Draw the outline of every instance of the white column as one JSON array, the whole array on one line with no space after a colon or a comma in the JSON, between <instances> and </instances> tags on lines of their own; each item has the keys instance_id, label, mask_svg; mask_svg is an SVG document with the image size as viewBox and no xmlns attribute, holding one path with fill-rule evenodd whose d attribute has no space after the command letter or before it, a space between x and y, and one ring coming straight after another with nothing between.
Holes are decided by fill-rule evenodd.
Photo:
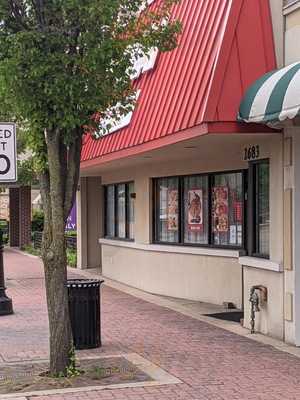
<instances>
[{"instance_id":1,"label":"white column","mask_svg":"<svg viewBox=\"0 0 300 400\"><path fill-rule=\"evenodd\" d=\"M295 332L295 344L300 347L300 128L299 128L293 132L293 153L294 175L294 182L293 210L293 218L294 222L293 226L294 246L294 310Z\"/></svg>"}]
</instances>

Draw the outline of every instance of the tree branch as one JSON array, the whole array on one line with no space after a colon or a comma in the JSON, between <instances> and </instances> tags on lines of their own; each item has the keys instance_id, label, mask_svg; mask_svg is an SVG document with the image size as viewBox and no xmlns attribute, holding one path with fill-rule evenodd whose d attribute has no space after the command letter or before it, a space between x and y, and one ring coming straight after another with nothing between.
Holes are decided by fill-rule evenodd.
<instances>
[{"instance_id":1,"label":"tree branch","mask_svg":"<svg viewBox=\"0 0 300 400\"><path fill-rule=\"evenodd\" d=\"M64 218L64 191L63 184L61 180L62 169L61 162L60 152L61 138L61 132L57 129L53 131L47 131L46 139L47 143L48 158L50 185L51 213L53 230L52 235L53 241L64 240L65 221Z\"/></svg>"},{"instance_id":2,"label":"tree branch","mask_svg":"<svg viewBox=\"0 0 300 400\"><path fill-rule=\"evenodd\" d=\"M48 249L52 240L52 211L50 193L50 179L48 171L45 171L39 175L40 188L43 207L44 215L44 221L43 244L43 257L46 255L44 249Z\"/></svg>"},{"instance_id":3,"label":"tree branch","mask_svg":"<svg viewBox=\"0 0 300 400\"><path fill-rule=\"evenodd\" d=\"M61 179L62 189L63 203L64 205L65 197L66 183L68 167L68 151L63 139L64 139L63 134L60 137L59 149L60 161Z\"/></svg>"},{"instance_id":4,"label":"tree branch","mask_svg":"<svg viewBox=\"0 0 300 400\"><path fill-rule=\"evenodd\" d=\"M68 154L68 171L66 181L65 189L64 210L64 217L66 221L70 213L75 197L79 178L80 168L80 160L82 144L82 128L78 128L76 131L76 136L74 142L70 146Z\"/></svg>"},{"instance_id":5,"label":"tree branch","mask_svg":"<svg viewBox=\"0 0 300 400\"><path fill-rule=\"evenodd\" d=\"M25 22L26 16L26 12L24 6L17 0L9 0L8 7L9 5L9 10L11 14L11 16L14 20L19 30L27 30L27 26Z\"/></svg>"},{"instance_id":6,"label":"tree branch","mask_svg":"<svg viewBox=\"0 0 300 400\"><path fill-rule=\"evenodd\" d=\"M45 28L44 8L44 4L43 0L31 0L31 3L34 10L35 11L36 19L40 29L41 30L43 31Z\"/></svg>"}]
</instances>

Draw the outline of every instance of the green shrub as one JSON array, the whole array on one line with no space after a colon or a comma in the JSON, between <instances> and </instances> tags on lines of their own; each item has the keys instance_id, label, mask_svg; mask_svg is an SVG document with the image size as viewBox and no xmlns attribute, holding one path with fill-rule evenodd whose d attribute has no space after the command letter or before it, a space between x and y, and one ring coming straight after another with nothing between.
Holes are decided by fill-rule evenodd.
<instances>
[{"instance_id":1,"label":"green shrub","mask_svg":"<svg viewBox=\"0 0 300 400\"><path fill-rule=\"evenodd\" d=\"M8 244L9 240L9 235L7 234L3 234L3 239L2 237L3 243L4 244Z\"/></svg>"},{"instance_id":2,"label":"green shrub","mask_svg":"<svg viewBox=\"0 0 300 400\"><path fill-rule=\"evenodd\" d=\"M67 249L67 262L68 266L72 267L76 267L77 265L77 253L76 251L71 249Z\"/></svg>"},{"instance_id":3,"label":"green shrub","mask_svg":"<svg viewBox=\"0 0 300 400\"><path fill-rule=\"evenodd\" d=\"M77 235L77 231L75 230L69 230L71 231L66 231L66 236L72 237L76 237Z\"/></svg>"},{"instance_id":4,"label":"green shrub","mask_svg":"<svg viewBox=\"0 0 300 400\"><path fill-rule=\"evenodd\" d=\"M31 245L26 245L21 248L21 250L22 250L32 255L39 256L40 256L40 250L34 248L33 245L29 244Z\"/></svg>"},{"instance_id":5,"label":"green shrub","mask_svg":"<svg viewBox=\"0 0 300 400\"><path fill-rule=\"evenodd\" d=\"M8 221L5 219L0 219L0 228L3 230L7 230L8 226Z\"/></svg>"},{"instance_id":6,"label":"green shrub","mask_svg":"<svg viewBox=\"0 0 300 400\"><path fill-rule=\"evenodd\" d=\"M33 211L31 227L32 232L42 232L44 228L44 212L40 210L35 210Z\"/></svg>"},{"instance_id":7,"label":"green shrub","mask_svg":"<svg viewBox=\"0 0 300 400\"><path fill-rule=\"evenodd\" d=\"M9 231L9 224L7 220L5 219L0 219L0 230L2 231L3 237L2 236L3 242L4 244L8 243Z\"/></svg>"}]
</instances>

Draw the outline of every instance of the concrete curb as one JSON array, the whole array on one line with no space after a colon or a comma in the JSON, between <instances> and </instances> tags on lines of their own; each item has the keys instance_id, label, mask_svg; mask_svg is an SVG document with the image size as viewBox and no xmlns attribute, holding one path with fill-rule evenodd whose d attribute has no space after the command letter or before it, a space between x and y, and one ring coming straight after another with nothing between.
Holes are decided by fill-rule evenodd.
<instances>
[{"instance_id":1,"label":"concrete curb","mask_svg":"<svg viewBox=\"0 0 300 400\"><path fill-rule=\"evenodd\" d=\"M118 389L144 387L153 387L167 385L182 384L183 382L166 371L136 353L121 353L121 354L110 356L91 356L82 358L82 360L87 359L95 359L121 357L126 358L129 362L135 365L153 380L149 381L126 383L103 385L88 386L84 387L73 388L55 389L35 391L19 393L4 394L0 395L0 400L25 400L29 397L43 396L73 393L82 393L94 391Z\"/></svg>"}]
</instances>

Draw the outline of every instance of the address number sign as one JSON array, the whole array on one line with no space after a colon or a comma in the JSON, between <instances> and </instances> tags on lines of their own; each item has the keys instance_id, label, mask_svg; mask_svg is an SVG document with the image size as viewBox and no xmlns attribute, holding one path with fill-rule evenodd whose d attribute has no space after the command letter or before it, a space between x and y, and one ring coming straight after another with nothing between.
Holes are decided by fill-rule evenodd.
<instances>
[{"instance_id":1,"label":"address number sign","mask_svg":"<svg viewBox=\"0 0 300 400\"><path fill-rule=\"evenodd\" d=\"M248 161L255 160L259 158L260 158L260 149L259 145L252 145L254 146L249 146L244 148L244 155L243 157L244 161Z\"/></svg>"}]
</instances>

